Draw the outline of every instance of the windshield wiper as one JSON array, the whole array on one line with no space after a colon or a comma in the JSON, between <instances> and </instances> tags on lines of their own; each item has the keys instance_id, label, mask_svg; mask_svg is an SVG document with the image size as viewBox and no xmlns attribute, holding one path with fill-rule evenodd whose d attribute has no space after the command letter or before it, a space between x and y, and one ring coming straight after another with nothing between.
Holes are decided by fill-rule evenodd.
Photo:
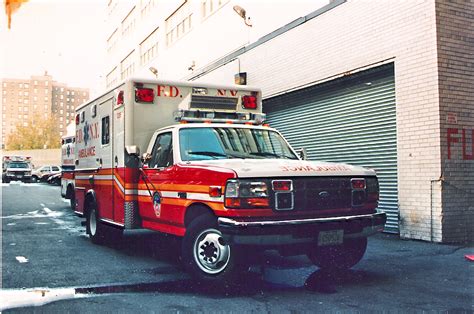
<instances>
[{"instance_id":1,"label":"windshield wiper","mask_svg":"<svg viewBox=\"0 0 474 314\"><path fill-rule=\"evenodd\" d=\"M291 156L285 155L281 155L276 153L268 152L252 152L249 154L257 156L273 157L282 158L282 157L288 159L296 159Z\"/></svg>"},{"instance_id":2,"label":"windshield wiper","mask_svg":"<svg viewBox=\"0 0 474 314\"><path fill-rule=\"evenodd\" d=\"M189 152L186 154L193 155L200 155L214 157L214 159L217 159L217 157L227 157L227 155L222 153L210 151L192 151L194 152Z\"/></svg>"}]
</instances>

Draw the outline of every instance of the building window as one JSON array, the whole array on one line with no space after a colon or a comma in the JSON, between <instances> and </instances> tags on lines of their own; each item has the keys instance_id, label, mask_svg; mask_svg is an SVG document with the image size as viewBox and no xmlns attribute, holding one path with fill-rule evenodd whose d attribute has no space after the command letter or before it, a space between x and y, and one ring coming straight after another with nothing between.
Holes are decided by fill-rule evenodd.
<instances>
[{"instance_id":1,"label":"building window","mask_svg":"<svg viewBox=\"0 0 474 314\"><path fill-rule=\"evenodd\" d=\"M35 87L34 89L34 93L37 93L37 89Z\"/></svg>"},{"instance_id":2,"label":"building window","mask_svg":"<svg viewBox=\"0 0 474 314\"><path fill-rule=\"evenodd\" d=\"M107 40L107 53L109 54L113 52L117 46L119 34L118 35L118 30L116 29Z\"/></svg>"},{"instance_id":3,"label":"building window","mask_svg":"<svg viewBox=\"0 0 474 314\"><path fill-rule=\"evenodd\" d=\"M48 86L49 84L49 82L47 81L45 81L45 86Z\"/></svg>"},{"instance_id":4,"label":"building window","mask_svg":"<svg viewBox=\"0 0 474 314\"><path fill-rule=\"evenodd\" d=\"M158 52L158 29L157 27L140 45L140 64L143 65L147 64L150 61L155 58Z\"/></svg>"},{"instance_id":5,"label":"building window","mask_svg":"<svg viewBox=\"0 0 474 314\"><path fill-rule=\"evenodd\" d=\"M123 38L129 35L134 31L135 25L135 7L132 8L132 9L122 22L122 36Z\"/></svg>"},{"instance_id":6,"label":"building window","mask_svg":"<svg viewBox=\"0 0 474 314\"><path fill-rule=\"evenodd\" d=\"M19 88L23 88L23 84L21 83L19 83Z\"/></svg>"},{"instance_id":7,"label":"building window","mask_svg":"<svg viewBox=\"0 0 474 314\"><path fill-rule=\"evenodd\" d=\"M201 13L204 20L206 18L218 10L222 7L227 3L230 1L228 0L204 0L202 3L201 8Z\"/></svg>"},{"instance_id":8,"label":"building window","mask_svg":"<svg viewBox=\"0 0 474 314\"><path fill-rule=\"evenodd\" d=\"M36 79L34 82L35 87L36 86L38 85L38 81Z\"/></svg>"},{"instance_id":9,"label":"building window","mask_svg":"<svg viewBox=\"0 0 474 314\"><path fill-rule=\"evenodd\" d=\"M7 83L4 82L3 85L4 89L5 88L7 87Z\"/></svg>"},{"instance_id":10,"label":"building window","mask_svg":"<svg viewBox=\"0 0 474 314\"><path fill-rule=\"evenodd\" d=\"M24 86L24 88L27 88L25 89L29 88L29 84L27 83L25 83Z\"/></svg>"},{"instance_id":11,"label":"building window","mask_svg":"<svg viewBox=\"0 0 474 314\"><path fill-rule=\"evenodd\" d=\"M121 80L123 80L127 78L133 74L135 69L134 59L135 55L135 51L131 52L126 58L122 60L121 65Z\"/></svg>"},{"instance_id":12,"label":"building window","mask_svg":"<svg viewBox=\"0 0 474 314\"><path fill-rule=\"evenodd\" d=\"M166 37L167 45L170 45L190 31L192 24L192 14L189 3L187 1L176 10L173 14L168 17L165 22L166 24Z\"/></svg>"}]
</instances>

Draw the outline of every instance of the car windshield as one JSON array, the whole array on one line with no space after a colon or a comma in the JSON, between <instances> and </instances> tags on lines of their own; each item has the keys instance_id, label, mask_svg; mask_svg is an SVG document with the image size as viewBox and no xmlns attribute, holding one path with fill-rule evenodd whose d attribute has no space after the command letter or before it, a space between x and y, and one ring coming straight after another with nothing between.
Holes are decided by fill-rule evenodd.
<instances>
[{"instance_id":1,"label":"car windshield","mask_svg":"<svg viewBox=\"0 0 474 314\"><path fill-rule=\"evenodd\" d=\"M218 159L239 158L266 159L270 158L277 159L298 159L283 138L276 132L271 130L233 127L203 127L198 128L184 128L179 131L180 151L182 161Z\"/></svg>"},{"instance_id":2,"label":"car windshield","mask_svg":"<svg viewBox=\"0 0 474 314\"><path fill-rule=\"evenodd\" d=\"M8 168L29 168L28 164L26 163L21 162L19 163L10 163L8 166Z\"/></svg>"}]
</instances>

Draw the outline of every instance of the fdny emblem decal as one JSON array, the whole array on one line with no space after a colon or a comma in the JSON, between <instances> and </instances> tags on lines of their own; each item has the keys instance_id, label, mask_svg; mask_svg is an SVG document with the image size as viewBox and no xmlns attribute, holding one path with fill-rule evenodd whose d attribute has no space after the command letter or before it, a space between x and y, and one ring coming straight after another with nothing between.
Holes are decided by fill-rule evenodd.
<instances>
[{"instance_id":1,"label":"fdny emblem decal","mask_svg":"<svg viewBox=\"0 0 474 314\"><path fill-rule=\"evenodd\" d=\"M160 217L161 213L161 197L159 193L157 192L156 191L153 195L153 208L156 216L159 217Z\"/></svg>"}]
</instances>

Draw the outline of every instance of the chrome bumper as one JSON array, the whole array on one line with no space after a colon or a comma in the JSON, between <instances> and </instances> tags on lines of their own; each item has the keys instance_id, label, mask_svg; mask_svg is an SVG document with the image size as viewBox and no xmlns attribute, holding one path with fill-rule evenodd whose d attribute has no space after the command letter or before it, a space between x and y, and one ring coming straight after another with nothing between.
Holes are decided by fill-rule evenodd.
<instances>
[{"instance_id":1,"label":"chrome bumper","mask_svg":"<svg viewBox=\"0 0 474 314\"><path fill-rule=\"evenodd\" d=\"M386 213L376 213L371 214L333 217L274 221L270 220L250 221L245 221L222 217L218 218L218 226L227 242L238 244L265 245L280 245L302 243L310 243L316 241L318 235L320 231L336 230L344 230L344 238L353 238L366 237L382 231L386 220Z\"/></svg>"}]
</instances>

